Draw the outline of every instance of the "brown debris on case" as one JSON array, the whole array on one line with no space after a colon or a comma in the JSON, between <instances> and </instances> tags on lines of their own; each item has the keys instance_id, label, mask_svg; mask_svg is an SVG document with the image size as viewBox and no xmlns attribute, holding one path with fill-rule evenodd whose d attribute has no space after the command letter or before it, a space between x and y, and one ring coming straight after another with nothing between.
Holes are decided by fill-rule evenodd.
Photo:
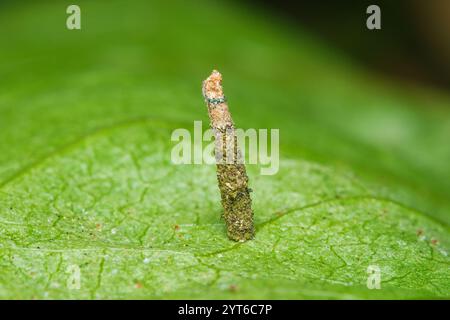
<instances>
[{"instance_id":1,"label":"brown debris on case","mask_svg":"<svg viewBox=\"0 0 450 320\"><path fill-rule=\"evenodd\" d=\"M215 155L217 167L217 173L218 183L221 194L221 200L224 211L223 216L226 223L228 236L232 240L242 242L253 238L254 234L253 213L251 205L250 190L248 187L248 178L242 156L237 144L237 139L233 122L226 102L221 83L222 77L218 71L214 70L210 76L203 83L203 95L207 104L208 112L212 129L214 133L215 141Z\"/></svg>"}]
</instances>

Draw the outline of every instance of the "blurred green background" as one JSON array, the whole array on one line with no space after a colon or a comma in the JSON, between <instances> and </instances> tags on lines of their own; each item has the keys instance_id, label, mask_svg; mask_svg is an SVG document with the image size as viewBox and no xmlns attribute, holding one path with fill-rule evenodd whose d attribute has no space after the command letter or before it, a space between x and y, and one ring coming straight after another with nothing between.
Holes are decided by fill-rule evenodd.
<instances>
[{"instance_id":1,"label":"blurred green background","mask_svg":"<svg viewBox=\"0 0 450 320\"><path fill-rule=\"evenodd\" d=\"M0 161L0 179L6 181L50 152L99 127L141 117L161 117L183 121L207 119L200 94L200 83L214 67L224 73L226 90L232 102L232 111L238 127L280 128L282 152L326 163L348 167L382 185L397 189L416 206L443 221L450 222L447 210L450 200L450 150L448 142L450 135L449 98L445 89L429 89L431 81L423 85L400 82L389 76L379 76L383 70L374 68L380 55L384 61L389 60L392 43L400 43L413 34L403 35L398 29L403 21L382 20L382 30L370 31L365 28L366 13L361 4L355 7L330 5L320 10L312 9L314 25L327 24L343 38L348 29L347 43L353 43L348 52L339 47L339 41L328 41L318 30L310 33L311 25L302 27L302 18L285 18L267 5L218 1L201 1L166 3L158 1L134 1L128 5L121 1L78 1L82 11L82 30L69 31L65 27L67 2L38 1L1 3L0 35L2 39L1 62L0 126L2 130ZM382 9L382 18L392 16L390 5ZM404 51L405 62L412 56L419 61L416 54ZM350 19L344 14L348 8L354 8ZM305 5L302 15L308 15L309 6ZM366 67L361 61L365 59L373 62ZM423 67L436 59L431 58L423 62ZM397 73L394 67L388 74ZM353 40L352 34L361 35Z\"/></svg>"},{"instance_id":2,"label":"blurred green background","mask_svg":"<svg viewBox=\"0 0 450 320\"><path fill-rule=\"evenodd\" d=\"M271 10L266 12L266 18L270 19L274 16L289 22L291 27L298 27L316 36L322 41L340 50L360 64L370 68L370 72L378 73L404 83L437 88L447 91L450 87L450 2L443 0L422 1L418 0L378 1L369 1L365 0L353 1L346 0L340 1L296 1L292 0L263 2L262 1L247 1L256 6L263 5ZM372 3L378 5L381 10L382 30L371 32L364 27L368 15L363 14Z\"/></svg>"}]
</instances>

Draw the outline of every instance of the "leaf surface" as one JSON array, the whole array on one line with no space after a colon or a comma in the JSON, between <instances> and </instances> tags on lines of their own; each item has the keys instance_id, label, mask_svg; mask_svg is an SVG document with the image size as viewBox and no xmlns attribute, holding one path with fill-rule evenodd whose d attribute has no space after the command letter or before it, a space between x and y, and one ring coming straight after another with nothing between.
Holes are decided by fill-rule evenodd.
<instances>
[{"instance_id":1,"label":"leaf surface","mask_svg":"<svg viewBox=\"0 0 450 320\"><path fill-rule=\"evenodd\" d=\"M0 298L322 298L448 298L450 294L449 245L450 176L448 139L450 132L449 97L428 91L412 93L403 88L391 89L308 35L265 20L262 14L232 5L204 2L168 4L142 1L130 6L121 1L80 2L84 21L80 33L64 29L65 9L55 2L32 4L4 4L0 14L0 33L9 43L0 52L1 64L0 121ZM281 169L275 176L261 176L258 166L248 166L257 228L255 240L237 244L226 239L214 166L174 165L170 163L171 133L176 128L192 129L194 119L208 122L199 87L212 68L221 69L234 121L242 128L280 128ZM368 266L380 267L381 290L368 290ZM80 289L69 289L70 267L76 265L80 271Z\"/></svg>"}]
</instances>

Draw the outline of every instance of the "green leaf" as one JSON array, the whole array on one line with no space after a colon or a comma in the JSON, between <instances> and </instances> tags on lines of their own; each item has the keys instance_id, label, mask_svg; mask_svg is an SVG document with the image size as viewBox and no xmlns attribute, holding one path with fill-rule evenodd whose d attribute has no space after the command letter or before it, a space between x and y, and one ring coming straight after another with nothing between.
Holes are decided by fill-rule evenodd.
<instances>
[{"instance_id":1,"label":"green leaf","mask_svg":"<svg viewBox=\"0 0 450 320\"><path fill-rule=\"evenodd\" d=\"M390 87L306 34L279 23L266 22L263 14L232 4L218 4L210 1L166 3L141 1L128 5L123 1L79 1L83 16L81 31L65 30L65 8L55 2L26 4L6 3L0 12L0 35L9 41L0 52L1 65L0 120L0 298L91 298L448 298L450 294L450 275L448 251L450 246L450 151L448 147L450 124L449 97L430 91ZM257 166L248 167L257 229L255 239L244 244L228 241L223 223L214 165L174 165L170 163L171 133L176 128L192 129L194 119L208 121L200 90L201 82L214 67L224 74L224 85L236 125L245 128L280 128L281 170L274 176L261 176ZM381 290L370 290L367 286L369 265L380 268ZM74 265L80 271L80 289L70 288Z\"/></svg>"}]
</instances>

